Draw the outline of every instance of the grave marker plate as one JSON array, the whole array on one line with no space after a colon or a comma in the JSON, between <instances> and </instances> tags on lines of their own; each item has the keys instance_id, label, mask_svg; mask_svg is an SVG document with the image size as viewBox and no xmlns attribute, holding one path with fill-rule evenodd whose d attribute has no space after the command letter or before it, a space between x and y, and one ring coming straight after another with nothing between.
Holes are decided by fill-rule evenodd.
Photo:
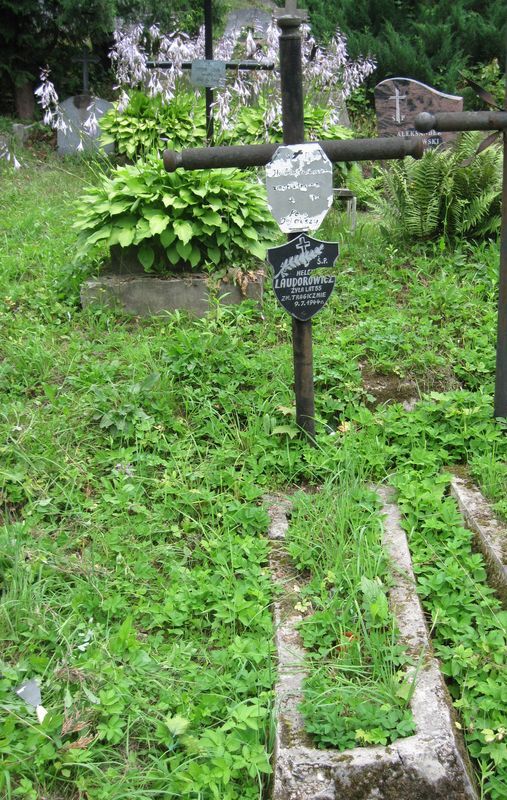
<instances>
[{"instance_id":1,"label":"grave marker plate","mask_svg":"<svg viewBox=\"0 0 507 800\"><path fill-rule=\"evenodd\" d=\"M375 88L375 104L379 136L398 136L402 137L423 136L426 148L432 148L453 141L458 134L454 132L440 132L433 130L425 134L419 133L415 128L414 120L418 113L425 111L431 113L455 111L462 111L463 105L463 97L442 93L416 80L398 77L382 81Z\"/></svg>"},{"instance_id":2,"label":"grave marker plate","mask_svg":"<svg viewBox=\"0 0 507 800\"><path fill-rule=\"evenodd\" d=\"M316 230L321 224L331 206L333 199L333 184L332 165L319 144L280 145L266 167L266 184L269 209L282 230L287 233L309 230Z\"/></svg>"},{"instance_id":3,"label":"grave marker plate","mask_svg":"<svg viewBox=\"0 0 507 800\"><path fill-rule=\"evenodd\" d=\"M99 121L104 113L113 107L112 103L100 98L82 94L67 98L61 105L64 120L69 127L65 133L59 130L57 134L57 145L59 154L74 154L78 151L78 147L81 141L85 151L90 151L102 149L106 152L110 153L114 152L114 145L101 146L98 140L101 131L92 136L83 126L93 111Z\"/></svg>"},{"instance_id":4,"label":"grave marker plate","mask_svg":"<svg viewBox=\"0 0 507 800\"><path fill-rule=\"evenodd\" d=\"M321 268L331 268L339 254L339 243L321 241L303 233L281 246L268 249L267 260L273 268L273 288L278 301L290 315L301 321L309 320L324 307L332 292L335 282L334 275L312 275L312 271Z\"/></svg>"},{"instance_id":5,"label":"grave marker plate","mask_svg":"<svg viewBox=\"0 0 507 800\"><path fill-rule=\"evenodd\" d=\"M225 62L216 60L206 59L208 60L197 60L192 62L191 69L191 82L194 86L210 88L216 88L224 85L226 80L226 69Z\"/></svg>"}]
</instances>

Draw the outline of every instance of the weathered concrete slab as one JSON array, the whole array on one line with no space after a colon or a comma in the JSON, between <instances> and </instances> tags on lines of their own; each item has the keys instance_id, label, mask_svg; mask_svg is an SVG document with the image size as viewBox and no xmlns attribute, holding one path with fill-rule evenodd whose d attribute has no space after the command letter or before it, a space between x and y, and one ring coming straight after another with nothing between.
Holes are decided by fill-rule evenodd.
<instances>
[{"instance_id":1,"label":"weathered concrete slab","mask_svg":"<svg viewBox=\"0 0 507 800\"><path fill-rule=\"evenodd\" d=\"M263 270L246 274L240 284L234 282L232 277L227 280L222 280L215 286L208 276L188 274L181 277L165 277L143 274L107 274L85 281L81 288L81 303L84 308L94 305L118 309L139 316L161 315L178 310L185 310L197 317L202 317L210 310L212 298L218 298L223 305L238 304L248 298L262 304L264 275Z\"/></svg>"},{"instance_id":2,"label":"weathered concrete slab","mask_svg":"<svg viewBox=\"0 0 507 800\"><path fill-rule=\"evenodd\" d=\"M476 544L484 557L490 582L497 592L505 609L507 606L507 525L499 520L494 514L489 503L480 491L471 481L456 475L451 480L451 495L457 500L458 506L468 528L474 533Z\"/></svg>"},{"instance_id":3,"label":"weathered concrete slab","mask_svg":"<svg viewBox=\"0 0 507 800\"><path fill-rule=\"evenodd\" d=\"M360 747L340 752L313 748L305 731L298 707L302 694L304 652L297 629L301 617L294 610L289 591L275 601L276 642L279 666L278 682L275 690L277 722L273 800L472 800L477 798L466 753L458 732L455 727L451 703L436 660L432 655L423 613L415 589L415 583L406 537L400 525L399 512L388 489L379 486L377 491L383 502L385 521L384 543L392 559L395 584L390 593L390 601L398 622L401 641L421 663L417 671L411 706L416 726L416 734L386 746ZM285 508L273 497L268 497L271 524L269 536L274 540L269 563L276 582L282 574L287 585L286 554L280 539L287 529L287 498L281 498Z\"/></svg>"}]
</instances>

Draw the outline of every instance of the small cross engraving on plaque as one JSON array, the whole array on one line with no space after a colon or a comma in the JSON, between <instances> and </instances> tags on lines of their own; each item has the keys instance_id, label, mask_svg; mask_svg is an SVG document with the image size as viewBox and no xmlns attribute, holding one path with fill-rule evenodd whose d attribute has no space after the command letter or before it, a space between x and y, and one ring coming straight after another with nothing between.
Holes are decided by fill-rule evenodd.
<instances>
[{"instance_id":1,"label":"small cross engraving on plaque","mask_svg":"<svg viewBox=\"0 0 507 800\"><path fill-rule=\"evenodd\" d=\"M296 245L296 249L300 251L303 256L311 247L311 244L309 240L309 239L302 237L300 242Z\"/></svg>"}]
</instances>

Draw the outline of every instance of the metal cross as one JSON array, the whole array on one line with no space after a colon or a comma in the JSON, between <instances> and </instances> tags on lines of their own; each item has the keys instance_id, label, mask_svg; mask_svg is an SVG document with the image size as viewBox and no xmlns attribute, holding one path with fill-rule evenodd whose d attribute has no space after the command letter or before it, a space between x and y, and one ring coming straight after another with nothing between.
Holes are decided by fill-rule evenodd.
<instances>
[{"instance_id":1,"label":"metal cross","mask_svg":"<svg viewBox=\"0 0 507 800\"><path fill-rule=\"evenodd\" d=\"M503 138L503 176L499 276L495 385L494 406L494 417L499 418L507 418L507 59L506 62L506 89L504 110L492 111L443 112L434 114L423 112L415 118L415 128L421 132L428 132L433 129L440 131L469 131L474 130L495 131ZM479 87L481 96L488 103L498 109L495 99ZM478 152L483 149L496 138L494 134L489 136L478 148Z\"/></svg>"},{"instance_id":2,"label":"metal cross","mask_svg":"<svg viewBox=\"0 0 507 800\"><path fill-rule=\"evenodd\" d=\"M205 60L213 60L213 42L212 19L212 0L204 0L204 21L205 43ZM209 145L213 145L214 127L212 111L213 97L213 89L206 86L205 91L206 123L206 138ZM232 61L225 64L226 69L247 70L274 70L274 64L265 64L255 61ZM173 62L169 61L163 62L147 61L148 68L166 69L173 67ZM183 62L181 66L184 70L192 68L192 62Z\"/></svg>"},{"instance_id":3,"label":"metal cross","mask_svg":"<svg viewBox=\"0 0 507 800\"><path fill-rule=\"evenodd\" d=\"M282 104L283 141L285 145L297 145L304 142L303 86L302 78L300 26L305 13L297 10L295 2L289 2L287 11L299 15L294 17L289 16L286 9L277 18L280 29L280 76ZM271 159L280 145L268 143L258 145L213 147L189 149L179 153L169 150L164 151L163 159L166 170L171 172L178 168L191 169L211 169L215 168L265 166ZM303 321L292 317L292 332L296 406L296 422L312 444L315 440L315 421L312 340L312 319ZM331 161L380 160L403 158L408 155L420 158L424 149L422 137L395 137L387 138L322 141L318 143ZM288 234L289 239L298 237L300 233Z\"/></svg>"},{"instance_id":4,"label":"metal cross","mask_svg":"<svg viewBox=\"0 0 507 800\"><path fill-rule=\"evenodd\" d=\"M88 68L90 63L95 63L99 62L99 57L92 55L86 47L84 47L81 56L74 57L72 60L75 62L82 62L82 68L83 94L88 96L89 92L89 70Z\"/></svg>"},{"instance_id":5,"label":"metal cross","mask_svg":"<svg viewBox=\"0 0 507 800\"><path fill-rule=\"evenodd\" d=\"M400 106L400 100L404 100L408 97L405 95L401 95L399 91L398 87L395 87L395 94L387 99L391 100L395 100L396 106L395 115L393 118L396 123L401 123L406 117L401 115Z\"/></svg>"},{"instance_id":6,"label":"metal cross","mask_svg":"<svg viewBox=\"0 0 507 800\"><path fill-rule=\"evenodd\" d=\"M288 18L302 22L308 18L308 13L306 9L297 9L297 0L286 0L285 7L276 9L274 13L274 17L278 21L283 18Z\"/></svg>"}]
</instances>

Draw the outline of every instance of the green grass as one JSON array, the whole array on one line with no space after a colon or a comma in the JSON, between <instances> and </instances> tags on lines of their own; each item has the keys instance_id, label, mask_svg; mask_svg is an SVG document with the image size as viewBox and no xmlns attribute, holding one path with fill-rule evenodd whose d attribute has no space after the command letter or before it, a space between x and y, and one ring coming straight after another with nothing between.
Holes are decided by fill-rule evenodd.
<instances>
[{"instance_id":1,"label":"green grass","mask_svg":"<svg viewBox=\"0 0 507 800\"><path fill-rule=\"evenodd\" d=\"M295 433L290 322L268 290L263 316L253 304L215 309L206 320L190 321L183 313L144 321L110 311L80 310L79 285L97 266L91 260L76 266L72 203L94 175L79 162L45 160L14 174L0 166L0 330L0 497L5 521L0 536L1 656L0 795L27 800L109 800L182 797L241 799L266 797L273 729L271 708L274 674L265 512L260 498L267 489L324 485L318 503L299 496L294 547L308 535L306 521L322 534L305 566L312 574L308 598L322 618L305 626L309 644L330 631L325 611L345 604L346 584L335 598L331 576L361 552L353 574L361 613L351 623L363 649L355 664L364 679L365 716L388 704L383 686L391 686L398 667L395 643L391 661L379 659L378 635L392 642L392 624L380 625L367 609L365 577L388 585L379 546L376 506L361 480L388 480L399 485L409 525L421 501L402 488L434 480L444 464L506 460L505 430L492 419L497 244L464 247L454 252L424 249L399 250L380 239L375 219L362 214L355 234L347 233L334 214L326 220L322 237L342 242L334 297L313 323L318 446L310 449ZM471 697L461 675L451 675L453 694L476 757L486 798L501 800L506 769L497 715L504 712L504 673L495 666L494 679L501 689L493 710L486 691L472 695L482 719L475 728L463 709ZM362 373L397 381L405 377L429 394L410 415L398 404L374 407L372 392ZM29 678L38 677L48 715L43 726L12 690ZM330 664L314 645L319 713L327 714L325 698L338 691ZM473 604L487 597L472 625L493 626L498 618L480 567L475 565ZM342 543L346 550L329 551L343 520L349 517L368 532L370 562L352 534ZM361 466L347 505L329 508L329 500L351 463ZM439 562L463 558L436 538L434 545ZM352 672L341 683L341 696L356 697ZM366 742L375 725L355 726L354 740ZM322 738L335 737L343 719L333 706L334 721ZM505 658L492 638L489 645L495 665ZM378 738L399 724L385 719ZM417 560L418 536L410 544Z\"/></svg>"},{"instance_id":2,"label":"green grass","mask_svg":"<svg viewBox=\"0 0 507 800\"><path fill-rule=\"evenodd\" d=\"M390 580L387 559L382 546L382 524L378 497L365 486L366 475L360 458L349 451L347 460L333 478L327 480L317 494L296 494L289 530L289 553L302 574L301 599L296 607L304 615L300 628L308 659L308 677L305 681L302 709L306 728L320 747L335 747L341 750L360 744L388 744L397 738L415 732L408 702L411 694L410 683L402 668L408 657L397 643L396 625L388 606L387 591Z\"/></svg>"}]
</instances>

